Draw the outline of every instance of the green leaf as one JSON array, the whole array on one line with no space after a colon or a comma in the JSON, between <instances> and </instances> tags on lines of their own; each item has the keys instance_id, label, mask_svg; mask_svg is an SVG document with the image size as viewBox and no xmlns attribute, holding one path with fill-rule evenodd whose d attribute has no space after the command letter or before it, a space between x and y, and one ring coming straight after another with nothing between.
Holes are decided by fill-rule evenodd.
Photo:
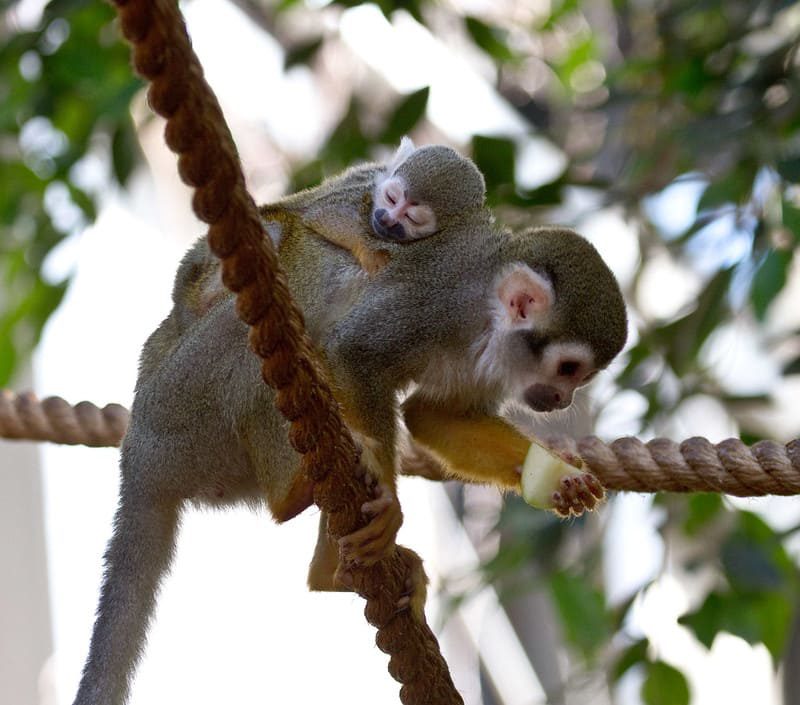
<instances>
[{"instance_id":1,"label":"green leaf","mask_svg":"<svg viewBox=\"0 0 800 705\"><path fill-rule=\"evenodd\" d=\"M113 132L111 148L112 165L114 176L120 185L126 185L138 160L139 154L139 146L136 134L129 120L120 123Z\"/></svg>"},{"instance_id":2,"label":"green leaf","mask_svg":"<svg viewBox=\"0 0 800 705\"><path fill-rule=\"evenodd\" d=\"M400 139L412 130L422 118L425 113L430 91L429 87L425 87L403 98L392 114L379 140L382 144L394 144L399 143Z\"/></svg>"},{"instance_id":3,"label":"green leaf","mask_svg":"<svg viewBox=\"0 0 800 705\"><path fill-rule=\"evenodd\" d=\"M563 175L553 181L532 189L518 193L516 197L508 199L510 203L524 207L543 206L555 206L563 202L563 190L568 184L565 176Z\"/></svg>"},{"instance_id":4,"label":"green leaf","mask_svg":"<svg viewBox=\"0 0 800 705\"><path fill-rule=\"evenodd\" d=\"M800 210L784 198L782 204L782 221L784 226L792 233L795 243L800 243Z\"/></svg>"},{"instance_id":5,"label":"green leaf","mask_svg":"<svg viewBox=\"0 0 800 705\"><path fill-rule=\"evenodd\" d=\"M17 352L10 336L5 335L0 338L0 387L4 387L8 386L17 365Z\"/></svg>"},{"instance_id":6,"label":"green leaf","mask_svg":"<svg viewBox=\"0 0 800 705\"><path fill-rule=\"evenodd\" d=\"M97 213L94 201L87 193L70 182L66 183L72 200L82 211L87 221L92 222L96 219Z\"/></svg>"},{"instance_id":7,"label":"green leaf","mask_svg":"<svg viewBox=\"0 0 800 705\"><path fill-rule=\"evenodd\" d=\"M690 628L701 643L710 649L717 634L722 631L738 636L753 645L763 643L777 661L781 656L788 634L794 607L793 601L782 595L771 594L767 595L761 594L739 595L729 593L711 592L698 610L679 619L679 623Z\"/></svg>"},{"instance_id":8,"label":"green leaf","mask_svg":"<svg viewBox=\"0 0 800 705\"><path fill-rule=\"evenodd\" d=\"M729 203L736 204L743 203L749 196L752 187L754 175L750 170L740 169L735 169L723 177L709 184L699 200L697 207L697 213L719 207Z\"/></svg>"},{"instance_id":9,"label":"green leaf","mask_svg":"<svg viewBox=\"0 0 800 705\"><path fill-rule=\"evenodd\" d=\"M50 0L45 7L45 18L51 20L55 17L68 15L92 3L92 0Z\"/></svg>"},{"instance_id":10,"label":"green leaf","mask_svg":"<svg viewBox=\"0 0 800 705\"><path fill-rule=\"evenodd\" d=\"M590 61L594 60L597 55L597 45L595 36L589 33L584 36L579 36L579 40L571 45L566 55L554 62L553 67L563 85L572 92L573 89L572 79L576 72L583 67Z\"/></svg>"},{"instance_id":11,"label":"green leaf","mask_svg":"<svg viewBox=\"0 0 800 705\"><path fill-rule=\"evenodd\" d=\"M507 43L508 32L487 24L473 16L467 16L464 21L467 31L477 45L490 56L500 62L509 62L514 60L518 57L509 47Z\"/></svg>"},{"instance_id":12,"label":"green leaf","mask_svg":"<svg viewBox=\"0 0 800 705\"><path fill-rule=\"evenodd\" d=\"M647 661L647 657L648 639L641 639L630 646L624 651L620 655L615 663L611 672L611 676L612 682L616 682L631 668Z\"/></svg>"},{"instance_id":13,"label":"green leaf","mask_svg":"<svg viewBox=\"0 0 800 705\"><path fill-rule=\"evenodd\" d=\"M758 267L753 278L750 297L757 318L762 322L765 318L769 306L775 298L782 290L786 283L793 254L792 250L769 250Z\"/></svg>"},{"instance_id":14,"label":"green leaf","mask_svg":"<svg viewBox=\"0 0 800 705\"><path fill-rule=\"evenodd\" d=\"M783 370L783 375L789 375L800 374L800 357L798 357L792 361L785 366Z\"/></svg>"},{"instance_id":15,"label":"green leaf","mask_svg":"<svg viewBox=\"0 0 800 705\"><path fill-rule=\"evenodd\" d=\"M370 143L363 131L360 119L361 105L354 95L350 101L347 111L330 136L321 154L322 160L327 163L330 168L336 170L344 168L368 156Z\"/></svg>"},{"instance_id":16,"label":"green leaf","mask_svg":"<svg viewBox=\"0 0 800 705\"><path fill-rule=\"evenodd\" d=\"M559 22L576 11L580 5L580 0L556 0L550 3L550 15L540 29L553 30Z\"/></svg>"},{"instance_id":17,"label":"green leaf","mask_svg":"<svg viewBox=\"0 0 800 705\"><path fill-rule=\"evenodd\" d=\"M724 506L720 495L712 493L699 493L688 496L687 504L687 515L683 525L683 531L689 536L697 536L706 525L720 514Z\"/></svg>"},{"instance_id":18,"label":"green leaf","mask_svg":"<svg viewBox=\"0 0 800 705\"><path fill-rule=\"evenodd\" d=\"M690 697L688 682L682 672L671 666L661 661L657 661L648 664L645 680L642 685L641 693L643 701L648 705L688 705Z\"/></svg>"},{"instance_id":19,"label":"green leaf","mask_svg":"<svg viewBox=\"0 0 800 705\"><path fill-rule=\"evenodd\" d=\"M500 196L513 194L515 181L515 145L511 139L478 135L474 135L472 141L472 158L484 176L488 195Z\"/></svg>"},{"instance_id":20,"label":"green leaf","mask_svg":"<svg viewBox=\"0 0 800 705\"><path fill-rule=\"evenodd\" d=\"M792 183L796 183L800 182L800 156L779 161L776 166L776 168L781 177L787 181Z\"/></svg>"},{"instance_id":21,"label":"green leaf","mask_svg":"<svg viewBox=\"0 0 800 705\"><path fill-rule=\"evenodd\" d=\"M551 577L550 586L553 598L560 616L567 640L580 651L587 660L591 660L596 653L607 643L612 634L611 621L606 609L602 592L594 587L583 577L560 571Z\"/></svg>"},{"instance_id":22,"label":"green leaf","mask_svg":"<svg viewBox=\"0 0 800 705\"><path fill-rule=\"evenodd\" d=\"M296 65L303 64L308 64L316 54L322 45L325 38L321 36L309 40L298 43L288 49L284 59L284 70L287 70Z\"/></svg>"},{"instance_id":23,"label":"green leaf","mask_svg":"<svg viewBox=\"0 0 800 705\"><path fill-rule=\"evenodd\" d=\"M711 333L722 321L728 309L727 296L733 274L733 267L720 271L712 277L698 298L696 308L690 314L652 332L666 349L666 358L678 376L684 376L690 369L696 360L701 347Z\"/></svg>"},{"instance_id":24,"label":"green leaf","mask_svg":"<svg viewBox=\"0 0 800 705\"><path fill-rule=\"evenodd\" d=\"M779 568L773 561L770 554L770 546L758 542L751 537L735 531L725 542L721 550L720 558L727 578L733 588L739 593L779 590L783 583L783 576Z\"/></svg>"},{"instance_id":25,"label":"green leaf","mask_svg":"<svg viewBox=\"0 0 800 705\"><path fill-rule=\"evenodd\" d=\"M787 587L792 591L798 579L797 568L781 542L780 535L763 519L753 512L739 511L737 515L738 525L736 529L727 540L745 546L750 550L758 551L762 557L757 559L760 563L767 563L772 567L769 569L780 575L780 589ZM767 585L751 585L748 581L754 580L751 575L744 583L740 582L735 585L740 589L754 588L760 591L764 589Z\"/></svg>"}]
</instances>

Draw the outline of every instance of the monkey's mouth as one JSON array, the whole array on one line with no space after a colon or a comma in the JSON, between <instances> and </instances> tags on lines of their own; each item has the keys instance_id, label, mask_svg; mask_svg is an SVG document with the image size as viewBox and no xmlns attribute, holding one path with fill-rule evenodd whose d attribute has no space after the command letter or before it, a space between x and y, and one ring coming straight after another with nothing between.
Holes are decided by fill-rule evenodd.
<instances>
[{"instance_id":1,"label":"monkey's mouth","mask_svg":"<svg viewBox=\"0 0 800 705\"><path fill-rule=\"evenodd\" d=\"M381 239L394 242L402 242L407 240L407 235L402 223L395 223L388 227L382 224L377 217L373 215L371 223L374 234Z\"/></svg>"}]
</instances>

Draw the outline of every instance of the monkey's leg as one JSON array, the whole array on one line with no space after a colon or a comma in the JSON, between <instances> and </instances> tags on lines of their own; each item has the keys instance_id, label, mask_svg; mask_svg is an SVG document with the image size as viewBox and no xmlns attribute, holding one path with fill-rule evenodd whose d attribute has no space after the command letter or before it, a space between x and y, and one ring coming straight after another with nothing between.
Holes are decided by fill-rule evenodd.
<instances>
[{"instance_id":1,"label":"monkey's leg","mask_svg":"<svg viewBox=\"0 0 800 705\"><path fill-rule=\"evenodd\" d=\"M352 577L346 569L339 571L338 545L330 539L327 530L327 515L323 512L320 517L318 539L308 578L309 589L315 591L352 591ZM409 609L420 615L423 612L427 593L427 579L421 567L421 562L411 562L417 569L409 571L404 592L400 597L397 604L398 611ZM402 549L409 554L414 553L408 549Z\"/></svg>"},{"instance_id":2,"label":"monkey's leg","mask_svg":"<svg viewBox=\"0 0 800 705\"><path fill-rule=\"evenodd\" d=\"M458 415L415 394L406 401L403 407L405 420L413 439L434 453L437 459L443 461L453 476L480 482L496 484L520 492L520 468L532 443L504 420L487 415L472 416Z\"/></svg>"},{"instance_id":3,"label":"monkey's leg","mask_svg":"<svg viewBox=\"0 0 800 705\"><path fill-rule=\"evenodd\" d=\"M402 522L402 514L396 494L396 446L398 415L394 386L398 376L387 370L383 356L372 354L360 333L359 320L355 320L338 326L324 347L326 354L326 364L343 417L361 450L361 465L368 471L364 479L371 491L372 499L362 506L362 512L371 519L367 525L340 540L341 557L346 561L352 561L367 565L373 564L394 550L396 534Z\"/></svg>"},{"instance_id":4,"label":"monkey's leg","mask_svg":"<svg viewBox=\"0 0 800 705\"><path fill-rule=\"evenodd\" d=\"M114 530L105 555L105 575L88 657L74 705L121 705L126 701L133 671L142 651L161 576L168 568L172 555L179 514L177 502L165 502L136 494L142 490L137 486L121 493L120 504L115 517Z\"/></svg>"},{"instance_id":5,"label":"monkey's leg","mask_svg":"<svg viewBox=\"0 0 800 705\"><path fill-rule=\"evenodd\" d=\"M310 590L315 591L346 591L351 589L335 580L335 576L339 563L339 555L338 544L329 537L327 526L327 513L321 512L319 521L318 538L311 564L309 570L307 582Z\"/></svg>"}]
</instances>

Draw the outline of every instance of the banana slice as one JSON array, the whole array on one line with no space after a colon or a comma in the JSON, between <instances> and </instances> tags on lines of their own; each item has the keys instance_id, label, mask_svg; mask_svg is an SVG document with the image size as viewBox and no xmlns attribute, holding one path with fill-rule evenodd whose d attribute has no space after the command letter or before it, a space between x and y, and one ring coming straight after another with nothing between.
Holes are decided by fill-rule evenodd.
<instances>
[{"instance_id":1,"label":"banana slice","mask_svg":"<svg viewBox=\"0 0 800 705\"><path fill-rule=\"evenodd\" d=\"M535 508L548 509L553 508L552 494L558 489L561 477L578 473L581 469L567 463L534 441L531 445L524 462L521 478L522 496L527 503Z\"/></svg>"}]
</instances>

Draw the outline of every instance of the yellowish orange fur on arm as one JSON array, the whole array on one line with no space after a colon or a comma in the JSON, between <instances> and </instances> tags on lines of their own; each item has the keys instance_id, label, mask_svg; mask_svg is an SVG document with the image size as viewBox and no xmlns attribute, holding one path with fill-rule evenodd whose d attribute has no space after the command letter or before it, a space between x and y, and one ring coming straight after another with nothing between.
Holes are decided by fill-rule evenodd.
<instances>
[{"instance_id":1,"label":"yellowish orange fur on arm","mask_svg":"<svg viewBox=\"0 0 800 705\"><path fill-rule=\"evenodd\" d=\"M520 477L518 469L523 463L531 442L504 420L486 415L458 415L420 398L412 397L403 405L406 424L414 440L422 445L446 465L448 472L458 478L496 485L520 492Z\"/></svg>"}]
</instances>

